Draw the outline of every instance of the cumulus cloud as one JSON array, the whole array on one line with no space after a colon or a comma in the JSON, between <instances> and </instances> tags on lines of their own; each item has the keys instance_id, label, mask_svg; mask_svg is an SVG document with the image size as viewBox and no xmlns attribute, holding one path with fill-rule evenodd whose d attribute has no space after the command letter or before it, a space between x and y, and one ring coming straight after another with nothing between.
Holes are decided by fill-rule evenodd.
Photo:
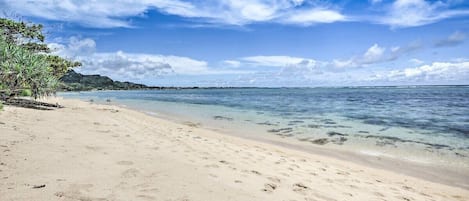
<instances>
[{"instance_id":1,"label":"cumulus cloud","mask_svg":"<svg viewBox=\"0 0 469 201\"><path fill-rule=\"evenodd\" d=\"M397 46L389 48L382 47L377 44L374 44L365 51L362 55L354 56L348 59L335 59L331 62L334 66L339 68L350 67L360 67L372 64L395 60L402 56L410 54L412 52L422 48L423 47L420 42L416 41L417 42L412 42L404 46Z\"/></svg>"},{"instance_id":2,"label":"cumulus cloud","mask_svg":"<svg viewBox=\"0 0 469 201\"><path fill-rule=\"evenodd\" d=\"M467 77L469 77L469 62L435 62L430 65L424 65L417 67L407 68L400 70L394 70L374 75L370 80L376 81L383 80L388 81L419 82L425 82L458 81L463 83L467 83Z\"/></svg>"},{"instance_id":3,"label":"cumulus cloud","mask_svg":"<svg viewBox=\"0 0 469 201\"><path fill-rule=\"evenodd\" d=\"M457 31L455 32L446 38L442 40L440 40L435 43L435 47L442 47L455 46L461 44L465 41L466 37L466 34L462 32Z\"/></svg>"},{"instance_id":4,"label":"cumulus cloud","mask_svg":"<svg viewBox=\"0 0 469 201\"><path fill-rule=\"evenodd\" d=\"M133 25L127 19L131 17L144 15L148 10L155 9L163 13L179 16L209 23L214 23L234 25L242 25L259 22L272 22L296 24L302 24L329 23L338 21L342 21L346 19L338 10L331 8L328 4L317 2L313 4L307 1L301 0L279 0L275 1L257 0L225 0L221 1L217 0L198 1L178 0L146 0L142 1L120 0L102 0L98 1L90 0L77 1L67 0L56 1L42 0L4 0L4 6L3 10L12 10L22 15L37 17L53 20L79 23L86 26L103 28L110 27L130 27Z\"/></svg>"},{"instance_id":5,"label":"cumulus cloud","mask_svg":"<svg viewBox=\"0 0 469 201\"><path fill-rule=\"evenodd\" d=\"M469 15L469 10L462 10L448 9L451 5L452 1L436 1L414 0L396 0L390 7L386 16L382 18L379 18L379 23L386 24L390 25L395 28L404 27L411 27L424 25L433 23L442 20L449 18L460 16Z\"/></svg>"},{"instance_id":6,"label":"cumulus cloud","mask_svg":"<svg viewBox=\"0 0 469 201\"><path fill-rule=\"evenodd\" d=\"M95 41L89 38L79 39L81 38L72 37L64 41L67 43L49 43L48 46L52 49L54 54L82 62L83 66L78 71L89 74L100 74L122 79L132 79L151 78L170 73L187 75L202 74L214 74L231 73L226 71L219 71L210 69L207 62L185 57L169 55L148 54L136 53L127 53L122 51L112 52L96 52L96 45Z\"/></svg>"},{"instance_id":7,"label":"cumulus cloud","mask_svg":"<svg viewBox=\"0 0 469 201\"><path fill-rule=\"evenodd\" d=\"M358 56L354 56L349 59L345 60L336 59L332 62L335 66L340 68L347 67L359 67L364 65L376 63L381 62L386 60L387 59L383 56L386 50L386 48L382 47L377 44L375 44L368 48L367 51L362 55Z\"/></svg>"},{"instance_id":8,"label":"cumulus cloud","mask_svg":"<svg viewBox=\"0 0 469 201\"><path fill-rule=\"evenodd\" d=\"M386 49L377 45L379 44L375 44L369 48L364 54L361 62L365 64L374 63L380 60L381 60L385 50Z\"/></svg>"}]
</instances>

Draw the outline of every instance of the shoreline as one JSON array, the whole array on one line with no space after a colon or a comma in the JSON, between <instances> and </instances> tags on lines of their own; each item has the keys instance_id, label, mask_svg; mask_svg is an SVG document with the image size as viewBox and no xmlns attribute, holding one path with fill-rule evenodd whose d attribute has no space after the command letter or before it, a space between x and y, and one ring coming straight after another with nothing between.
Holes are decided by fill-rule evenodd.
<instances>
[{"instance_id":1,"label":"shoreline","mask_svg":"<svg viewBox=\"0 0 469 201\"><path fill-rule=\"evenodd\" d=\"M282 138L275 135L256 136L246 135L241 135L234 131L230 131L208 126L204 122L192 121L195 119L188 119L182 116L176 116L165 112L157 114L140 109L134 108L116 103L107 104L140 112L148 116L173 122L179 124L188 124L202 129L206 129L223 135L227 135L238 138L260 142L306 153L328 157L357 164L379 169L383 169L397 173L417 178L452 186L463 188L469 190L469 173L465 167L442 166L432 163L421 163L401 158L391 157L384 155L376 154L378 155L360 153L345 149L341 149L333 147L326 147L319 145L314 145L300 142L299 140L291 138Z\"/></svg>"},{"instance_id":2,"label":"shoreline","mask_svg":"<svg viewBox=\"0 0 469 201\"><path fill-rule=\"evenodd\" d=\"M302 143L296 139L280 138L274 135L270 136L255 136L239 135L232 132L224 131L216 128L206 127L202 123L199 128L211 130L218 133L221 135L228 135L234 137L270 144L293 150L300 151L311 154L324 156L344 161L348 161L357 164L379 169L383 169L400 174L404 174L409 176L418 178L447 185L464 188L469 190L469 173L463 168L453 169L456 167L446 167L436 166L436 164L430 164L420 163L399 158L393 158L383 155L369 155L342 149L330 147L322 147L319 145L311 145L306 143ZM176 119L166 118L147 113L140 110L135 110L156 118L160 118L180 124L194 122L186 121L180 117Z\"/></svg>"},{"instance_id":3,"label":"shoreline","mask_svg":"<svg viewBox=\"0 0 469 201\"><path fill-rule=\"evenodd\" d=\"M398 200L426 200L432 198L439 200L464 200L469 198L469 189L446 185L374 167L335 158L331 156L315 153L306 152L282 145L242 138L202 128L180 124L146 114L139 111L113 105L90 104L80 100L52 98L47 101L59 102L67 108L51 111L38 111L7 106L0 114L0 129L5 131L0 140L0 149L4 155L0 159L1 167L0 200L24 200L28 198L36 198L40 200L62 199L117 200L135 199L140 200L165 199L184 200L282 200L286 199L307 200L366 200L375 199ZM47 185L40 190L31 188L42 184Z\"/></svg>"}]
</instances>

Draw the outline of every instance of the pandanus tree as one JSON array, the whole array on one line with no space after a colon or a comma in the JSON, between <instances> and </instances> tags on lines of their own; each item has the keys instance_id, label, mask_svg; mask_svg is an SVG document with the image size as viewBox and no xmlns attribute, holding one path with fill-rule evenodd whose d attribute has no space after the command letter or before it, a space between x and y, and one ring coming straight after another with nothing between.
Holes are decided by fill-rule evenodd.
<instances>
[{"instance_id":1,"label":"pandanus tree","mask_svg":"<svg viewBox=\"0 0 469 201\"><path fill-rule=\"evenodd\" d=\"M24 89L30 89L34 98L52 93L57 85L58 79L53 75L46 55L40 54L35 54L23 47L13 44L7 42L3 36L0 39L0 74L1 86L7 96L6 98L11 98L19 94Z\"/></svg>"},{"instance_id":2,"label":"pandanus tree","mask_svg":"<svg viewBox=\"0 0 469 201\"><path fill-rule=\"evenodd\" d=\"M45 38L42 32L42 25L31 24L22 22L16 22L10 19L0 18L0 89L3 93L6 99L17 96L23 89L28 89L32 91L31 95L35 98L53 93L56 89L58 83L58 79L66 73L71 68L82 65L78 62L73 62L55 55L49 55L50 50L44 42Z\"/></svg>"}]
</instances>

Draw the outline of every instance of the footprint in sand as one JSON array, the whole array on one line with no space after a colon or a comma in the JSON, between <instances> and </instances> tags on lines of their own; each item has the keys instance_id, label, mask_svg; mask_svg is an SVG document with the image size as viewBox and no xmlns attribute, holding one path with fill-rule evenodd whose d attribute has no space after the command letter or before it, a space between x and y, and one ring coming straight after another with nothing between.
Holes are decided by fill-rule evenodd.
<instances>
[{"instance_id":1,"label":"footprint in sand","mask_svg":"<svg viewBox=\"0 0 469 201\"><path fill-rule=\"evenodd\" d=\"M97 151L103 148L100 147L98 146L92 146L89 145L85 146L86 149L94 151Z\"/></svg>"},{"instance_id":2,"label":"footprint in sand","mask_svg":"<svg viewBox=\"0 0 469 201\"><path fill-rule=\"evenodd\" d=\"M145 200L156 200L156 197L151 196L147 195L137 195L137 197Z\"/></svg>"},{"instance_id":3,"label":"footprint in sand","mask_svg":"<svg viewBox=\"0 0 469 201\"><path fill-rule=\"evenodd\" d=\"M373 194L379 197L385 197L385 195L379 192L374 192Z\"/></svg>"},{"instance_id":4,"label":"footprint in sand","mask_svg":"<svg viewBox=\"0 0 469 201\"><path fill-rule=\"evenodd\" d=\"M90 189L95 185L91 184L71 184L68 189L67 191L61 191L54 193L54 195L60 198L66 198L72 200L107 200L103 198L92 198L84 195L89 194Z\"/></svg>"},{"instance_id":5,"label":"footprint in sand","mask_svg":"<svg viewBox=\"0 0 469 201\"><path fill-rule=\"evenodd\" d=\"M301 183L297 183L293 184L293 191L304 194L304 193L310 189L309 187Z\"/></svg>"},{"instance_id":6,"label":"footprint in sand","mask_svg":"<svg viewBox=\"0 0 469 201\"><path fill-rule=\"evenodd\" d=\"M140 171L134 168L130 168L132 169L128 169L121 173L121 176L124 178L128 178L137 177L140 173Z\"/></svg>"},{"instance_id":7,"label":"footprint in sand","mask_svg":"<svg viewBox=\"0 0 469 201\"><path fill-rule=\"evenodd\" d=\"M275 177L268 177L267 179L275 183L280 183L281 181L279 178Z\"/></svg>"},{"instance_id":8,"label":"footprint in sand","mask_svg":"<svg viewBox=\"0 0 469 201\"><path fill-rule=\"evenodd\" d=\"M149 192L152 193L159 192L159 189L157 188L147 188L140 190L140 192L144 192L145 193Z\"/></svg>"},{"instance_id":9,"label":"footprint in sand","mask_svg":"<svg viewBox=\"0 0 469 201\"><path fill-rule=\"evenodd\" d=\"M251 170L251 173L258 175L261 175L261 173L255 170Z\"/></svg>"},{"instance_id":10,"label":"footprint in sand","mask_svg":"<svg viewBox=\"0 0 469 201\"><path fill-rule=\"evenodd\" d=\"M120 161L116 163L119 165L131 165L135 164L131 161Z\"/></svg>"},{"instance_id":11,"label":"footprint in sand","mask_svg":"<svg viewBox=\"0 0 469 201\"><path fill-rule=\"evenodd\" d=\"M278 186L275 184L271 183L268 183L264 184L264 189L262 189L262 191L266 192L270 192L268 193L275 191L273 190L277 189Z\"/></svg>"},{"instance_id":12,"label":"footprint in sand","mask_svg":"<svg viewBox=\"0 0 469 201\"><path fill-rule=\"evenodd\" d=\"M219 166L215 164L210 164L212 165L205 165L206 168L219 168Z\"/></svg>"}]
</instances>

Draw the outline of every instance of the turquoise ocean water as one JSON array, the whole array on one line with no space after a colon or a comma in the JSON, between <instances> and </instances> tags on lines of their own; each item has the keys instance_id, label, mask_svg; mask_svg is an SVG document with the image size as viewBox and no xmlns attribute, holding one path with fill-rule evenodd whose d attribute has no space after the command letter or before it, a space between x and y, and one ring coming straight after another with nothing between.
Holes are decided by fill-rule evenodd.
<instances>
[{"instance_id":1,"label":"turquoise ocean water","mask_svg":"<svg viewBox=\"0 0 469 201\"><path fill-rule=\"evenodd\" d=\"M143 111L151 115L181 122L191 122L210 129L250 138L266 138L306 146L317 146L345 150L367 155L397 158L425 164L437 164L469 167L469 86L420 86L416 87L372 87L340 88L253 88L209 89L158 90L71 92L58 94L66 98L74 98L108 104L105 100L110 99L112 103Z\"/></svg>"}]
</instances>

